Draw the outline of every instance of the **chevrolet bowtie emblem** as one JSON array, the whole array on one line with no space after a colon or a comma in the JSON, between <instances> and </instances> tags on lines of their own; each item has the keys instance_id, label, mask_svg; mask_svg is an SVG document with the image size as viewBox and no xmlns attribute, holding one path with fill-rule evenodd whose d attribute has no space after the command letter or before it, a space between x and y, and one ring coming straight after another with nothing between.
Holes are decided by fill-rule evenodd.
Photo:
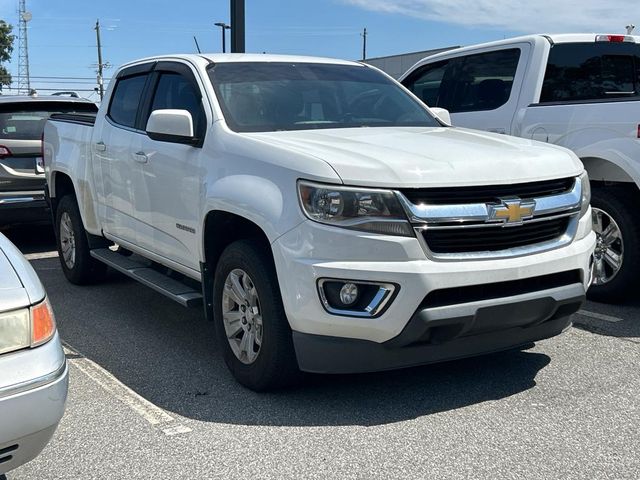
<instances>
[{"instance_id":1,"label":"chevrolet bowtie emblem","mask_svg":"<svg viewBox=\"0 0 640 480\"><path fill-rule=\"evenodd\" d=\"M535 201L531 200L522 200L518 198L506 198L504 199L499 199L501 203L487 204L488 213L487 222L502 222L506 226L510 226L521 225L524 220L532 218L535 207Z\"/></svg>"}]
</instances>

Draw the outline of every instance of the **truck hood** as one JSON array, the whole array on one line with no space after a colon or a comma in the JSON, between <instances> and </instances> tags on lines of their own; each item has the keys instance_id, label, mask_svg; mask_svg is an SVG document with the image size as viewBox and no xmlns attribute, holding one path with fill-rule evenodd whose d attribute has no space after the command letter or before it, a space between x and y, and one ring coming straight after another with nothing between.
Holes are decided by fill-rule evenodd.
<instances>
[{"instance_id":1,"label":"truck hood","mask_svg":"<svg viewBox=\"0 0 640 480\"><path fill-rule=\"evenodd\" d=\"M328 163L336 172L345 184L396 188L401 187L433 187L522 183L578 175L583 169L581 162L572 152L563 148L529 140L459 128L375 127L253 133L246 134L259 141L321 159Z\"/></svg>"}]
</instances>

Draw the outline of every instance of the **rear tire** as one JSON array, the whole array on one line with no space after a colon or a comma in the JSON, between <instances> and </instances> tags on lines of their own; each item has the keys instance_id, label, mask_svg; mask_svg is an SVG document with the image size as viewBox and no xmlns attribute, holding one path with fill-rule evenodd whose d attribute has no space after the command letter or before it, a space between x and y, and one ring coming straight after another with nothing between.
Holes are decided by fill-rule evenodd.
<instances>
[{"instance_id":1,"label":"rear tire","mask_svg":"<svg viewBox=\"0 0 640 480\"><path fill-rule=\"evenodd\" d=\"M96 283L104 279L107 269L106 265L91 257L87 234L84 228L76 200L73 195L66 195L60 201L57 208L55 225L57 246L62 269L65 276L70 283L81 285Z\"/></svg>"},{"instance_id":2,"label":"rear tire","mask_svg":"<svg viewBox=\"0 0 640 480\"><path fill-rule=\"evenodd\" d=\"M290 385L298 381L300 374L295 355L290 327L284 311L278 282L271 254L266 247L254 240L241 240L233 243L224 250L216 267L213 289L214 320L216 333L225 363L237 381L244 386L255 391L263 391Z\"/></svg>"},{"instance_id":3,"label":"rear tire","mask_svg":"<svg viewBox=\"0 0 640 480\"><path fill-rule=\"evenodd\" d=\"M615 187L593 188L591 203L593 213L594 227L598 240L594 257L594 282L588 291L588 299L609 303L626 300L637 291L638 279L638 273L640 269L640 219L635 217L633 211L633 204L637 203L636 194L624 188Z\"/></svg>"}]
</instances>

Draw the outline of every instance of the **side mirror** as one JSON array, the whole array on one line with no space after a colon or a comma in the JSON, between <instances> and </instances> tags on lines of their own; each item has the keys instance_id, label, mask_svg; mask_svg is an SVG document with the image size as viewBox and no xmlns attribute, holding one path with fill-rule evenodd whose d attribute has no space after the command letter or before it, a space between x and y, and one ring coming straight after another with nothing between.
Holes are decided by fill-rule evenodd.
<instances>
[{"instance_id":1,"label":"side mirror","mask_svg":"<svg viewBox=\"0 0 640 480\"><path fill-rule=\"evenodd\" d=\"M161 141L191 144L197 143L194 133L193 120L191 114L187 110L175 109L160 109L153 111L149 117L146 127L146 132L151 139Z\"/></svg>"},{"instance_id":2,"label":"side mirror","mask_svg":"<svg viewBox=\"0 0 640 480\"><path fill-rule=\"evenodd\" d=\"M452 125L449 111L443 108L435 107L430 107L431 112L436 115L438 119L445 123L446 125L450 126Z\"/></svg>"}]
</instances>

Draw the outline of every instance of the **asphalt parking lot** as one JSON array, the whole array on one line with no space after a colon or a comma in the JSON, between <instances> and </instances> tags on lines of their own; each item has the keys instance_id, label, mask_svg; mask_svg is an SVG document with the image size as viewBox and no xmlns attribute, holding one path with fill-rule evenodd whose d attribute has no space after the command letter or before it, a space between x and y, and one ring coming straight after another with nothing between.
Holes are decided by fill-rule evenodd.
<instances>
[{"instance_id":1,"label":"asphalt parking lot","mask_svg":"<svg viewBox=\"0 0 640 480\"><path fill-rule=\"evenodd\" d=\"M511 352L395 372L352 376L310 376L296 389L258 395L237 385L218 356L212 329L200 310L186 310L151 290L113 272L104 284L80 288L66 282L54 255L52 234L45 227L15 230L7 234L28 256L50 295L71 367L71 381L67 412L55 436L39 458L7 475L10 480L60 479L333 478L639 479L640 471L640 298L619 307L589 302L575 319L574 329L525 351Z\"/></svg>"}]
</instances>

